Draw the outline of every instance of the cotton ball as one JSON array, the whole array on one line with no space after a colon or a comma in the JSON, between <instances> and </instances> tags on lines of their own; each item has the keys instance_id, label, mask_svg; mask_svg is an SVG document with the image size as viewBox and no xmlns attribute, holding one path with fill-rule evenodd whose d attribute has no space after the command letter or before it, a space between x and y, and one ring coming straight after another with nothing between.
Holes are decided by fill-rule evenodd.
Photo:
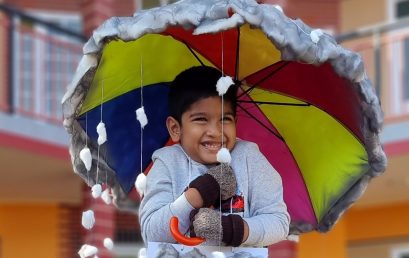
<instances>
[{"instance_id":1,"label":"cotton ball","mask_svg":"<svg viewBox=\"0 0 409 258\"><path fill-rule=\"evenodd\" d=\"M211 253L213 258L226 258L225 254L223 252L215 251Z\"/></svg>"},{"instance_id":2,"label":"cotton ball","mask_svg":"<svg viewBox=\"0 0 409 258\"><path fill-rule=\"evenodd\" d=\"M105 125L102 121L97 125L97 127L98 139L97 141L99 145L101 145L106 142L107 138L106 130Z\"/></svg>"},{"instance_id":3,"label":"cotton ball","mask_svg":"<svg viewBox=\"0 0 409 258\"><path fill-rule=\"evenodd\" d=\"M142 128L143 128L148 124L148 120L144 110L144 107L140 107L142 108L138 108L136 111L137 120L140 122Z\"/></svg>"},{"instance_id":4,"label":"cotton ball","mask_svg":"<svg viewBox=\"0 0 409 258\"><path fill-rule=\"evenodd\" d=\"M219 96L221 96L225 94L231 85L234 85L233 79L229 76L225 76L220 78L219 78L218 82L217 80L216 88L219 94Z\"/></svg>"},{"instance_id":5,"label":"cotton ball","mask_svg":"<svg viewBox=\"0 0 409 258\"><path fill-rule=\"evenodd\" d=\"M114 244L111 238L105 238L103 242L104 247L108 249L108 250L112 250L114 245Z\"/></svg>"},{"instance_id":6,"label":"cotton ball","mask_svg":"<svg viewBox=\"0 0 409 258\"><path fill-rule=\"evenodd\" d=\"M81 258L85 258L96 254L98 251L98 249L94 246L89 245L85 244L83 244L78 253L79 254Z\"/></svg>"},{"instance_id":7,"label":"cotton ball","mask_svg":"<svg viewBox=\"0 0 409 258\"><path fill-rule=\"evenodd\" d=\"M140 173L137 177L136 181L135 182L135 187L140 195L141 196L143 195L146 189L146 177L144 173Z\"/></svg>"},{"instance_id":8,"label":"cotton ball","mask_svg":"<svg viewBox=\"0 0 409 258\"><path fill-rule=\"evenodd\" d=\"M108 188L104 190L101 195L101 199L105 202L104 203L108 205L111 204L112 200L111 196L109 192L109 189Z\"/></svg>"},{"instance_id":9,"label":"cotton ball","mask_svg":"<svg viewBox=\"0 0 409 258\"><path fill-rule=\"evenodd\" d=\"M141 248L138 253L138 258L147 258L146 248Z\"/></svg>"},{"instance_id":10,"label":"cotton ball","mask_svg":"<svg viewBox=\"0 0 409 258\"><path fill-rule=\"evenodd\" d=\"M84 147L80 152L80 158L84 164L87 171L90 171L92 162L92 158L90 150L88 147Z\"/></svg>"},{"instance_id":11,"label":"cotton ball","mask_svg":"<svg viewBox=\"0 0 409 258\"><path fill-rule=\"evenodd\" d=\"M95 197L95 199L98 198L100 195L101 197L102 188L100 184L97 184L93 185L91 189L91 193L94 199Z\"/></svg>"},{"instance_id":12,"label":"cotton ball","mask_svg":"<svg viewBox=\"0 0 409 258\"><path fill-rule=\"evenodd\" d=\"M222 148L218 151L217 156L217 161L221 163L230 163L231 161L231 156L229 150L226 148Z\"/></svg>"},{"instance_id":13,"label":"cotton ball","mask_svg":"<svg viewBox=\"0 0 409 258\"><path fill-rule=\"evenodd\" d=\"M94 224L95 224L95 220L94 213L92 210L89 210L82 213L82 226L87 229L89 230L89 229L93 228Z\"/></svg>"},{"instance_id":14,"label":"cotton ball","mask_svg":"<svg viewBox=\"0 0 409 258\"><path fill-rule=\"evenodd\" d=\"M322 30L320 29L316 29L312 31L311 30L310 36L311 40L315 43L319 43L317 42L321 39L320 38L323 34Z\"/></svg>"}]
</instances>

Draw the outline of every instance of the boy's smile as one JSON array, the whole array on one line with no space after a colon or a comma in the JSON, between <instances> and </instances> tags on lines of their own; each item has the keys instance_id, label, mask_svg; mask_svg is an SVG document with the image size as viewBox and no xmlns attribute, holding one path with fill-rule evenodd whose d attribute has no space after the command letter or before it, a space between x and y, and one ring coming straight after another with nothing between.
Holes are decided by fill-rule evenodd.
<instances>
[{"instance_id":1,"label":"boy's smile","mask_svg":"<svg viewBox=\"0 0 409 258\"><path fill-rule=\"evenodd\" d=\"M224 102L223 109L224 116L222 122L222 102L220 97L217 96L201 99L193 103L188 110L182 114L180 125L173 117L169 117L167 121L168 128L173 141L179 142L186 153L194 160L203 164L212 164L217 163L216 156L217 152L224 146L231 151L234 146L236 141L236 119L232 109L232 105L228 102ZM222 134L222 126L224 134Z\"/></svg>"}]
</instances>

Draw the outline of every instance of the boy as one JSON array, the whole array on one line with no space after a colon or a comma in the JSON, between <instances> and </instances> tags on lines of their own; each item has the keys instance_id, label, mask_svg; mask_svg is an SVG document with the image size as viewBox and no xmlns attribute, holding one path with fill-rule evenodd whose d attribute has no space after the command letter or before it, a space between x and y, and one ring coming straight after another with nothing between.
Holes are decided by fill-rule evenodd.
<instances>
[{"instance_id":1,"label":"boy","mask_svg":"<svg viewBox=\"0 0 409 258\"><path fill-rule=\"evenodd\" d=\"M201 66L191 68L179 74L171 84L169 95L169 116L166 123L171 139L178 144L156 150L152 156L154 163L147 177L146 191L140 207L140 220L142 236L145 242L150 241L176 243L169 231L169 221L172 216L178 216L180 232L187 232L205 238L208 244L234 246L267 246L286 238L289 230L289 218L283 198L283 191L281 179L279 175L260 152L256 144L236 139L236 100L237 86L231 86L224 96L223 110L221 98L216 90L216 83L222 75L218 70L210 67ZM231 152L231 164L218 165L216 154L223 146Z\"/></svg>"}]
</instances>

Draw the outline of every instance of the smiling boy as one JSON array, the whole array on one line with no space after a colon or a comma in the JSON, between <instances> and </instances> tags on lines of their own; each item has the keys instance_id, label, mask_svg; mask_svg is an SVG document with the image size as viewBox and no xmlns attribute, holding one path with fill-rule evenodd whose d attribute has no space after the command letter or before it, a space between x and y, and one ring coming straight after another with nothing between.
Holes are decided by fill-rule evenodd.
<instances>
[{"instance_id":1,"label":"smiling boy","mask_svg":"<svg viewBox=\"0 0 409 258\"><path fill-rule=\"evenodd\" d=\"M261 153L256 144L236 139L236 102L237 86L231 86L225 95L224 103L216 90L216 83L222 75L219 70L209 67L202 66L191 68L179 74L171 84L169 95L169 116L165 122L171 138L177 144L156 150L152 157L154 162L147 178L146 192L140 207L140 218L141 230L144 241L166 242L175 243L169 231L169 221L172 216L177 216L180 222L179 227L181 232L187 232L205 238L208 244L235 246L266 246L285 239L289 229L289 217L283 198L283 190L280 176ZM231 152L232 162L228 165L219 165L216 159L216 154L223 146Z\"/></svg>"}]
</instances>

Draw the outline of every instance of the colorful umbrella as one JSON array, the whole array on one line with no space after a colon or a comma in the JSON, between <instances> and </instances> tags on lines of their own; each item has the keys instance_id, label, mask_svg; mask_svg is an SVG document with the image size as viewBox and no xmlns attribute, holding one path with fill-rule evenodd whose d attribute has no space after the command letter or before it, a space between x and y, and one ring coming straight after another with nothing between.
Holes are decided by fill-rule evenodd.
<instances>
[{"instance_id":1,"label":"colorful umbrella","mask_svg":"<svg viewBox=\"0 0 409 258\"><path fill-rule=\"evenodd\" d=\"M102 181L113 187L117 195L124 196L133 188L136 176L149 165L152 152L166 144L169 139L165 125L168 85L178 73L192 66L203 65L213 66L242 82L238 106L238 137L257 143L264 154L281 175L283 180L284 196L291 218L291 233L298 233L316 230L323 232L328 231L342 214L363 192L370 179L384 171L386 160L378 135L383 121L379 102L365 73L360 56L339 46L332 37L318 29L313 30L301 21L288 19L277 6L260 4L253 1L227 0L223 1L185 0L166 6L136 13L134 17L110 19L97 29L84 47L84 54L74 78L63 100L65 125L71 136L70 150L75 171L91 185ZM87 145L92 154L92 167L88 172L80 158L80 151ZM96 126L104 121L108 137L106 143L98 146ZM149 122L142 130L134 112L143 105Z\"/></svg>"}]
</instances>

